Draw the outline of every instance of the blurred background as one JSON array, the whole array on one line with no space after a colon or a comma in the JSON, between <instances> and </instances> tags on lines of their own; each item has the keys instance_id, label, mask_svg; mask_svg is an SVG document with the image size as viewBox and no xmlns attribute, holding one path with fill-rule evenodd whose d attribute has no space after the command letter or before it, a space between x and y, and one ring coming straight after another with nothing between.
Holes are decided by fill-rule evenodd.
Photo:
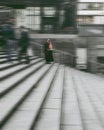
<instances>
[{"instance_id":1,"label":"blurred background","mask_svg":"<svg viewBox=\"0 0 104 130\"><path fill-rule=\"evenodd\" d=\"M33 31L37 33L78 33L78 30L82 36L84 31L85 34L86 32L86 35L92 34L97 35L104 36L104 0L37 0L17 0L19 1L13 0L0 0L0 21L6 21L4 20L8 18L6 17L10 17L15 21L13 21L16 27L24 26ZM97 29L94 34L95 27ZM87 26L87 30L85 29Z\"/></svg>"},{"instance_id":2,"label":"blurred background","mask_svg":"<svg viewBox=\"0 0 104 130\"><path fill-rule=\"evenodd\" d=\"M71 57L73 60L73 64L71 65L77 68L92 72L93 73L104 73L104 0L37 0L4 0L0 0L0 22L1 26L8 18L12 23L16 31L17 35L17 40L19 37L19 27L21 26L25 26L29 31L30 36L32 41L34 41L34 51L36 50L35 48L39 48L39 46L41 51L40 43L42 45L47 38L51 38L53 44L55 49L69 53L71 53L70 58L69 57L65 58L67 56L64 56L64 62L71 61Z\"/></svg>"}]
</instances>

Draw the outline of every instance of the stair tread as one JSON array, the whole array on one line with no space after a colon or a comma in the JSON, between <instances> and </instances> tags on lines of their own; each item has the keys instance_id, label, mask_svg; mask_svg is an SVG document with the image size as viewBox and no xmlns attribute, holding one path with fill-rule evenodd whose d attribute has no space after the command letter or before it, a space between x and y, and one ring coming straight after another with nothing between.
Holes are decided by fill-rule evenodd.
<instances>
[{"instance_id":1,"label":"stair tread","mask_svg":"<svg viewBox=\"0 0 104 130\"><path fill-rule=\"evenodd\" d=\"M17 102L21 100L21 99L30 89L37 81L42 74L43 73L49 68L49 65L44 66L41 70L40 68L39 72L36 73L31 76L25 81L18 86L17 88L10 92L10 94L8 94L4 97L1 99L1 103L0 106L1 104L0 111L2 111L1 116L1 120L3 120L14 106L18 103Z\"/></svg>"},{"instance_id":2,"label":"stair tread","mask_svg":"<svg viewBox=\"0 0 104 130\"><path fill-rule=\"evenodd\" d=\"M24 64L17 66L13 66L13 67L5 70L1 72L0 73L0 77L2 77L14 72L27 66L30 65L30 64ZM40 60L41 59L36 59L33 61L31 61L31 64L33 63L35 63L35 62Z\"/></svg>"},{"instance_id":3,"label":"stair tread","mask_svg":"<svg viewBox=\"0 0 104 130\"><path fill-rule=\"evenodd\" d=\"M57 68L57 66L55 66L51 69L50 73L51 71L51 76L49 73L48 73L38 85L32 92L31 94L23 103L17 110L15 113L7 123L4 127L3 129L7 129L8 127L8 130L12 128L10 127L14 127L14 125L23 130L27 130L26 129L28 130L31 126L31 125L33 121L35 117L36 119L37 113L39 110L41 105L48 90L49 86L49 85L51 82L51 80ZM44 82L48 83L43 87L43 82ZM47 67L46 65L44 69L47 69L48 65ZM27 114L28 118L24 118ZM32 77L32 82L33 80L33 75ZM24 121L26 122L24 125ZM22 125L23 127L20 126ZM49 78L49 74L50 76ZM35 75L34 77L36 77ZM48 82L47 80L48 78Z\"/></svg>"},{"instance_id":4,"label":"stair tread","mask_svg":"<svg viewBox=\"0 0 104 130\"><path fill-rule=\"evenodd\" d=\"M29 74L29 73L34 71L34 69L36 69L43 64L45 63L43 62L41 62L36 64L32 67L28 68L27 69L22 71L22 73L20 72L14 75L7 79L5 80L7 81L3 80L5 81L1 81L0 93L1 93L6 90L6 89L10 87L14 84L19 81L24 77Z\"/></svg>"},{"instance_id":5,"label":"stair tread","mask_svg":"<svg viewBox=\"0 0 104 130\"><path fill-rule=\"evenodd\" d=\"M88 95L86 90L86 86L83 82L82 77L81 79L82 75L81 73L76 71L77 70L74 70L72 71L73 75L76 85L76 89L78 97L78 101L80 105L81 115L82 120L84 129L91 130L89 129L99 130L103 130L103 125L101 120L99 119L98 114L99 113L96 113L95 107L93 103L90 99L89 95ZM85 78L87 77L85 76L84 77L86 80L88 85L89 84L89 80ZM89 86L91 87L93 85L93 81Z\"/></svg>"},{"instance_id":6,"label":"stair tread","mask_svg":"<svg viewBox=\"0 0 104 130\"><path fill-rule=\"evenodd\" d=\"M0 70L3 70L1 69L5 70L13 66L16 66L20 63L18 61L14 61L12 62L7 62L9 63L6 62L5 64L1 64L0 66ZM35 57L30 57L30 60L34 60L36 58L37 59L39 57L33 56ZM21 61L21 63L22 63L22 62Z\"/></svg>"},{"instance_id":7,"label":"stair tread","mask_svg":"<svg viewBox=\"0 0 104 130\"><path fill-rule=\"evenodd\" d=\"M77 99L76 93L74 89L74 84L72 78L71 73L69 68L66 68L65 70L66 74L65 83L66 85L64 87L63 97L62 112L62 117L61 124L62 130L66 130L69 129L74 130L72 129L79 130L77 129L82 130L83 130L82 119L81 121L81 116L79 108L79 105Z\"/></svg>"},{"instance_id":8,"label":"stair tread","mask_svg":"<svg viewBox=\"0 0 104 130\"><path fill-rule=\"evenodd\" d=\"M104 79L96 75L87 73L77 70L64 66L57 64L44 64L44 61L41 61L27 68L24 67L30 65L36 61L38 61L42 58L35 59L35 56L29 58L32 60L30 64L26 65L20 64L16 60L11 63L6 62L7 58L6 51L0 53L0 71L1 69L0 75L1 79L7 75L14 73L14 75L9 76L11 77L6 78L0 82L0 94L7 92L2 97L0 101L0 122L4 121L4 124L1 130L30 130L33 125L32 130L93 130L91 129L98 130L104 130ZM16 56L14 52L13 57L16 58ZM63 73L65 68L65 76ZM5 123L6 117L8 119ZM10 117L7 116L11 113ZM18 71L24 68L24 70ZM45 76L45 72L49 72L46 74ZM20 84L15 84L18 82ZM33 87L34 83L36 85ZM13 109L15 111L12 113ZM57 72L57 68L59 68L58 70ZM46 70L50 69L50 71ZM15 73L16 71L19 73ZM64 81L64 86L63 84Z\"/></svg>"},{"instance_id":9,"label":"stair tread","mask_svg":"<svg viewBox=\"0 0 104 130\"><path fill-rule=\"evenodd\" d=\"M36 122L36 125L35 125L33 130L42 130L40 129L45 130L58 130L60 129L60 125L61 109L62 94L63 88L63 83L64 73L64 69L61 67L58 73L55 81L52 87L48 93L48 95L45 101L45 102L41 108L41 110L39 114L38 119ZM52 93L56 93L57 96L60 95L60 98L53 98Z\"/></svg>"}]
</instances>

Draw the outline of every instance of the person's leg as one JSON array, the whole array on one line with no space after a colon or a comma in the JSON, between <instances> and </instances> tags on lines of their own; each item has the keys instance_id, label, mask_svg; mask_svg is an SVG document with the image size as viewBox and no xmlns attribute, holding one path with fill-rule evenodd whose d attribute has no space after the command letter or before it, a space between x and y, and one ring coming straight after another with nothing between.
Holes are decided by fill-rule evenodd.
<instances>
[{"instance_id":1,"label":"person's leg","mask_svg":"<svg viewBox=\"0 0 104 130\"><path fill-rule=\"evenodd\" d=\"M10 63L12 60L12 45L11 40L7 40L7 48L6 46L7 50L7 58Z\"/></svg>"},{"instance_id":2,"label":"person's leg","mask_svg":"<svg viewBox=\"0 0 104 130\"><path fill-rule=\"evenodd\" d=\"M30 63L30 60L28 55L27 54L25 55L26 63Z\"/></svg>"},{"instance_id":3,"label":"person's leg","mask_svg":"<svg viewBox=\"0 0 104 130\"><path fill-rule=\"evenodd\" d=\"M46 56L46 63L49 64L50 62L50 56L49 51L47 51Z\"/></svg>"},{"instance_id":4,"label":"person's leg","mask_svg":"<svg viewBox=\"0 0 104 130\"><path fill-rule=\"evenodd\" d=\"M50 62L51 62L55 61L53 59L53 52L54 51L50 50Z\"/></svg>"},{"instance_id":5,"label":"person's leg","mask_svg":"<svg viewBox=\"0 0 104 130\"><path fill-rule=\"evenodd\" d=\"M27 48L24 48L24 54L25 58L24 56L25 60L25 63L30 63L30 60L27 52Z\"/></svg>"},{"instance_id":6,"label":"person's leg","mask_svg":"<svg viewBox=\"0 0 104 130\"><path fill-rule=\"evenodd\" d=\"M18 61L21 62L22 56L23 54L22 49L21 49L18 54Z\"/></svg>"}]
</instances>

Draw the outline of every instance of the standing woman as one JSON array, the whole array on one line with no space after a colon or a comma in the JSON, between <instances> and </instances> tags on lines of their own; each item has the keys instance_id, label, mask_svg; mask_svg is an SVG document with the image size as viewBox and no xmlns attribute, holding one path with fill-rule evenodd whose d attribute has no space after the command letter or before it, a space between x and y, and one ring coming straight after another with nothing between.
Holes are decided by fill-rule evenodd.
<instances>
[{"instance_id":1,"label":"standing woman","mask_svg":"<svg viewBox=\"0 0 104 130\"><path fill-rule=\"evenodd\" d=\"M45 41L44 47L44 51L45 59L47 64L51 62L53 62L53 54L52 47L53 49L52 44L49 38L46 43Z\"/></svg>"}]
</instances>

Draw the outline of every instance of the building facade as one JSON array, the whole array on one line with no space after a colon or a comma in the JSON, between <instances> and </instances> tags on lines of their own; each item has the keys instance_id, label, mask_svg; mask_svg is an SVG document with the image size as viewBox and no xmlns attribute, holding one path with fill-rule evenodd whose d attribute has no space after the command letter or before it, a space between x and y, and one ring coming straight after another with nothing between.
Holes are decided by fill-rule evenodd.
<instances>
[{"instance_id":1,"label":"building facade","mask_svg":"<svg viewBox=\"0 0 104 130\"><path fill-rule=\"evenodd\" d=\"M94 73L103 72L104 74L104 0L80 0L78 1L77 12L77 21L79 32L79 38L78 43L79 41L79 47L82 46L85 48L87 48L87 66L88 70ZM83 40L83 44L82 42Z\"/></svg>"},{"instance_id":2,"label":"building facade","mask_svg":"<svg viewBox=\"0 0 104 130\"><path fill-rule=\"evenodd\" d=\"M87 24L104 24L104 0L78 0L78 5L77 10L78 20L77 18L78 23Z\"/></svg>"},{"instance_id":3,"label":"building facade","mask_svg":"<svg viewBox=\"0 0 104 130\"><path fill-rule=\"evenodd\" d=\"M79 33L79 35L84 36L103 36L104 38L104 0L79 0L77 6L77 22Z\"/></svg>"},{"instance_id":4,"label":"building facade","mask_svg":"<svg viewBox=\"0 0 104 130\"><path fill-rule=\"evenodd\" d=\"M76 8L77 0L37 0L29 0L31 1L26 0L20 1L21 0L16 1L16 0L12 3L10 0L10 2L6 0L2 1L2 0L0 2L1 5L5 5L13 8L15 13L14 14L15 21L15 25L17 28L21 26L25 26L28 28L32 31L40 33L75 33L76 31L77 24L76 23Z\"/></svg>"}]
</instances>

